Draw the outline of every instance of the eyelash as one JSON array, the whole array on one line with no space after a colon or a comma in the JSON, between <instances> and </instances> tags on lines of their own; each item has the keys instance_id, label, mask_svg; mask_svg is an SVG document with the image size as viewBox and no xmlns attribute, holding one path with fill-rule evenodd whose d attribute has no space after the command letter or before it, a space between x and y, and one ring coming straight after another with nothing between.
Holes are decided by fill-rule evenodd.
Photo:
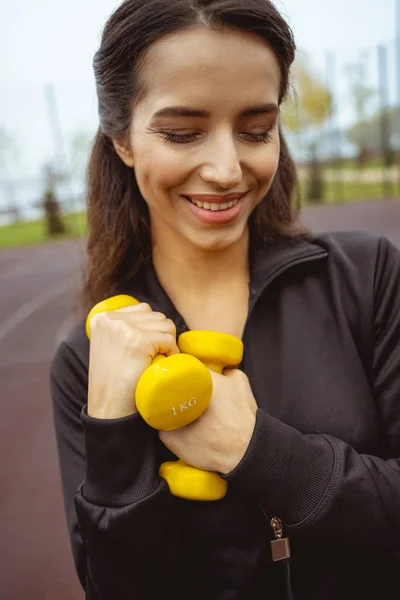
<instances>
[{"instance_id":1,"label":"eyelash","mask_svg":"<svg viewBox=\"0 0 400 600\"><path fill-rule=\"evenodd\" d=\"M198 133L186 134L174 134L165 132L163 134L165 143L174 144L183 144L190 143L198 139ZM261 134L246 133L240 134L246 136L247 136L247 140L254 143L268 143L271 139L271 131L269 130Z\"/></svg>"}]
</instances>

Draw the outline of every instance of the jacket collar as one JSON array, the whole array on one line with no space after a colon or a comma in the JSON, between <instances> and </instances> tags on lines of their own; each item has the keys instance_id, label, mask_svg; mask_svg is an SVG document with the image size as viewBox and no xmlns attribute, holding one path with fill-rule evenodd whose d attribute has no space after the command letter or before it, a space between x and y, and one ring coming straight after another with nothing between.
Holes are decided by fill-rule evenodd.
<instances>
[{"instance_id":1,"label":"jacket collar","mask_svg":"<svg viewBox=\"0 0 400 600\"><path fill-rule=\"evenodd\" d=\"M326 258L329 254L325 249L315 243L311 237L291 240L286 239L270 242L266 242L260 238L260 236L253 235L251 239L250 250L250 289L251 297L257 296L261 290L268 286L275 279L288 270L300 264Z\"/></svg>"},{"instance_id":2,"label":"jacket collar","mask_svg":"<svg viewBox=\"0 0 400 600\"><path fill-rule=\"evenodd\" d=\"M254 305L259 297L269 284L288 270L305 263L325 259L329 253L310 238L265 242L253 232L251 236L250 249L250 308ZM176 323L178 335L187 329L186 324L162 286L158 278L150 256L144 264L140 272L121 293L126 293L134 296L143 302L148 302L155 311L162 312Z\"/></svg>"}]
</instances>

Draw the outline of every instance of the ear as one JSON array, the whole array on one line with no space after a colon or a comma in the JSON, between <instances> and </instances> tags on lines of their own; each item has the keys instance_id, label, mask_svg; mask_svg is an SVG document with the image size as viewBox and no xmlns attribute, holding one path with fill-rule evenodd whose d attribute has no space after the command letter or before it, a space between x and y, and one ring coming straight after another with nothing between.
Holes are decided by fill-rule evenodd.
<instances>
[{"instance_id":1,"label":"ear","mask_svg":"<svg viewBox=\"0 0 400 600\"><path fill-rule=\"evenodd\" d=\"M127 166L133 168L134 166L133 152L132 152L131 148L114 140L113 141L113 145L116 152L121 159L125 164Z\"/></svg>"}]
</instances>

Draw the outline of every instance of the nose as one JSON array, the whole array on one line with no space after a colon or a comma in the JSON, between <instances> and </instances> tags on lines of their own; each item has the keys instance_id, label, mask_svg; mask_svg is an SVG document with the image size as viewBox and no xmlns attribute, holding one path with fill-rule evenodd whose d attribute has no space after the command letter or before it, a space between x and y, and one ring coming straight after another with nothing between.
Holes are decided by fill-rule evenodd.
<instances>
[{"instance_id":1,"label":"nose","mask_svg":"<svg viewBox=\"0 0 400 600\"><path fill-rule=\"evenodd\" d=\"M215 141L207 147L206 151L207 155L204 163L201 168L200 175L203 181L213 184L223 189L232 189L240 183L243 175L242 168L235 144L231 134L222 136L222 139Z\"/></svg>"}]
</instances>

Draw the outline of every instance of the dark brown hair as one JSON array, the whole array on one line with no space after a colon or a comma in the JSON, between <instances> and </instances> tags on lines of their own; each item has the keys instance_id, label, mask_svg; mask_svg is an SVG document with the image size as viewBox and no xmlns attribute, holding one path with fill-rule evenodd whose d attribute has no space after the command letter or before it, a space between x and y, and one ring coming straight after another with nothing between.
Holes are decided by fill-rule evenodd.
<instances>
[{"instance_id":1,"label":"dark brown hair","mask_svg":"<svg viewBox=\"0 0 400 600\"><path fill-rule=\"evenodd\" d=\"M287 94L289 83L289 71L295 55L295 45L291 29L269 0L125 0L111 16L104 28L100 47L95 55L93 64L97 90L100 124L88 166L88 236L86 260L84 272L83 305L86 312L96 303L115 292L135 274L151 251L148 207L139 190L133 169L127 167L117 155L111 140L126 140L129 133L133 106L140 96L140 66L150 45L164 35L195 26L218 27L232 27L257 34L266 40L275 53L280 65L281 73L280 104ZM260 234L267 239L278 237L294 237L304 232L297 220L299 205L296 171L281 131L281 144L278 170L268 194L253 213L252 219Z\"/></svg>"}]
</instances>

